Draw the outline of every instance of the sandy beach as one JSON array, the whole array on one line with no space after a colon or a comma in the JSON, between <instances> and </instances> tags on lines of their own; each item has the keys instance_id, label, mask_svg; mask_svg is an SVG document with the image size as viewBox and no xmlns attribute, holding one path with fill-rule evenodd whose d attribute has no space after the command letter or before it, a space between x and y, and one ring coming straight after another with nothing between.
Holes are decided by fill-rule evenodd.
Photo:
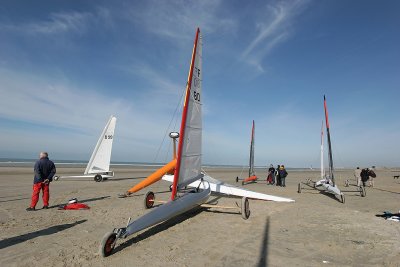
<instances>
[{"instance_id":1,"label":"sandy beach","mask_svg":"<svg viewBox=\"0 0 400 267\"><path fill-rule=\"evenodd\" d=\"M400 207L400 180L393 179L394 171L378 169L375 188L367 188L367 195L364 199L356 192L345 192L346 204L314 190L305 190L300 194L296 193L298 183L308 178L318 179L319 171L289 171L286 188L266 185L264 170L257 170L262 180L244 187L252 190L295 199L296 203L279 203L250 200L251 217L244 221L238 212L230 210L212 209L198 209L168 222L160 224L120 242L113 255L103 259L99 254L99 245L104 233L125 225L129 217L136 218L147 212L144 208L143 197L147 190L155 191L157 200L167 200L170 195L167 182L161 181L129 198L119 199L116 195L125 191L151 173L156 167L115 167L116 178L99 183L86 179L67 179L51 183L50 210L25 211L30 202L33 176L31 167L1 167L0 168L0 221L1 225L0 266L213 266L400 266L400 224L374 216L385 211L397 212ZM240 174L240 169L207 168L207 173L220 180L235 184L234 178ZM90 206L90 210L74 211L57 210L57 206L65 203L73 197ZM355 190L354 186L344 187L344 179L352 177L352 170L336 170L337 183L343 191ZM58 175L80 175L85 168L58 166ZM231 206L240 200L219 198L217 204ZM43 207L40 199L37 208Z\"/></svg>"}]
</instances>

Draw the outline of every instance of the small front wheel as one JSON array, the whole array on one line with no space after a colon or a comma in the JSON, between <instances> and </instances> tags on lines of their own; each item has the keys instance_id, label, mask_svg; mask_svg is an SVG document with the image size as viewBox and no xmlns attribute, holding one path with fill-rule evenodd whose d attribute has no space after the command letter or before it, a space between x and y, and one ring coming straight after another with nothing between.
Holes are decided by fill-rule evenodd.
<instances>
[{"instance_id":1,"label":"small front wheel","mask_svg":"<svg viewBox=\"0 0 400 267\"><path fill-rule=\"evenodd\" d=\"M345 197L343 193L339 196L341 196L341 203L343 203L344 205L345 201Z\"/></svg>"},{"instance_id":2,"label":"small front wheel","mask_svg":"<svg viewBox=\"0 0 400 267\"><path fill-rule=\"evenodd\" d=\"M299 183L298 186L298 191L296 192L301 193L302 189L301 187L301 183Z\"/></svg>"},{"instance_id":3,"label":"small front wheel","mask_svg":"<svg viewBox=\"0 0 400 267\"><path fill-rule=\"evenodd\" d=\"M238 179L240 178L236 177L236 183L240 180Z\"/></svg>"},{"instance_id":4,"label":"small front wheel","mask_svg":"<svg viewBox=\"0 0 400 267\"><path fill-rule=\"evenodd\" d=\"M101 175L97 175L94 177L94 181L99 182L103 181L103 177Z\"/></svg>"},{"instance_id":5,"label":"small front wheel","mask_svg":"<svg viewBox=\"0 0 400 267\"><path fill-rule=\"evenodd\" d=\"M145 208L148 209L152 208L154 204L155 200L155 194L151 191L150 191L146 193L144 203Z\"/></svg>"},{"instance_id":6,"label":"small front wheel","mask_svg":"<svg viewBox=\"0 0 400 267\"><path fill-rule=\"evenodd\" d=\"M113 232L109 232L105 234L101 242L100 251L100 253L103 257L107 257L112 254L113 251L116 243L117 235L117 234Z\"/></svg>"},{"instance_id":7,"label":"small front wheel","mask_svg":"<svg viewBox=\"0 0 400 267\"><path fill-rule=\"evenodd\" d=\"M243 219L246 220L250 217L250 212L251 214L249 207L249 201L247 197L243 197L242 200L241 210L241 214Z\"/></svg>"}]
</instances>

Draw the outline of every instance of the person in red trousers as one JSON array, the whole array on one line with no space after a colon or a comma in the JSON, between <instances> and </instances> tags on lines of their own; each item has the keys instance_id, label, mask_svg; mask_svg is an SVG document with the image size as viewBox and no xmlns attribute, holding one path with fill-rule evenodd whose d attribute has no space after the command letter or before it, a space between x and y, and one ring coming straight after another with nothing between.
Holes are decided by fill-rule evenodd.
<instances>
[{"instance_id":1,"label":"person in red trousers","mask_svg":"<svg viewBox=\"0 0 400 267\"><path fill-rule=\"evenodd\" d=\"M47 152L41 152L39 160L35 163L34 168L34 180L32 198L30 207L25 210L30 211L34 211L39 198L40 192L42 189L43 209L48 209L49 205L49 185L53 178L56 172L56 168L53 162L49 160Z\"/></svg>"}]
</instances>

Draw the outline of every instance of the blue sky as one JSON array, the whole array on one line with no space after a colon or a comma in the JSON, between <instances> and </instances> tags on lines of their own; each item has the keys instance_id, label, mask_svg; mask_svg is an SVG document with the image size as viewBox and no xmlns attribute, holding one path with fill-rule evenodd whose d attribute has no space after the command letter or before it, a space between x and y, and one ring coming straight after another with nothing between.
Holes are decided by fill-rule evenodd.
<instances>
[{"instance_id":1,"label":"blue sky","mask_svg":"<svg viewBox=\"0 0 400 267\"><path fill-rule=\"evenodd\" d=\"M247 164L252 119L256 121L255 163L259 165L283 163L293 167L319 166L319 135L323 113L323 94L327 96L335 165L350 167L357 165L400 166L400 124L399 120L400 76L400 1L345 1L336 1L33 1L1 1L0 6L0 133L0 157L35 158L40 150L48 150L52 158L87 160L107 119L112 113L118 117L112 161L163 162L169 158L170 141L163 139L185 86L195 31L199 25L203 36L203 104L204 109L203 162L209 164ZM170 125L177 130L180 118L179 113Z\"/></svg>"}]
</instances>

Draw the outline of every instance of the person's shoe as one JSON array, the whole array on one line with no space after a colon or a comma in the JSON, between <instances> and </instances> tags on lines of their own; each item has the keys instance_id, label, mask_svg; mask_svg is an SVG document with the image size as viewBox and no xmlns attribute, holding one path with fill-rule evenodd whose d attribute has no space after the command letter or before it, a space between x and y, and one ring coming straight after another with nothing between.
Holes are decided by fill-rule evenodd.
<instances>
[{"instance_id":1,"label":"person's shoe","mask_svg":"<svg viewBox=\"0 0 400 267\"><path fill-rule=\"evenodd\" d=\"M47 206L43 206L42 209L49 209L49 207Z\"/></svg>"},{"instance_id":2,"label":"person's shoe","mask_svg":"<svg viewBox=\"0 0 400 267\"><path fill-rule=\"evenodd\" d=\"M35 207L29 207L25 210L28 211L35 211Z\"/></svg>"}]
</instances>

